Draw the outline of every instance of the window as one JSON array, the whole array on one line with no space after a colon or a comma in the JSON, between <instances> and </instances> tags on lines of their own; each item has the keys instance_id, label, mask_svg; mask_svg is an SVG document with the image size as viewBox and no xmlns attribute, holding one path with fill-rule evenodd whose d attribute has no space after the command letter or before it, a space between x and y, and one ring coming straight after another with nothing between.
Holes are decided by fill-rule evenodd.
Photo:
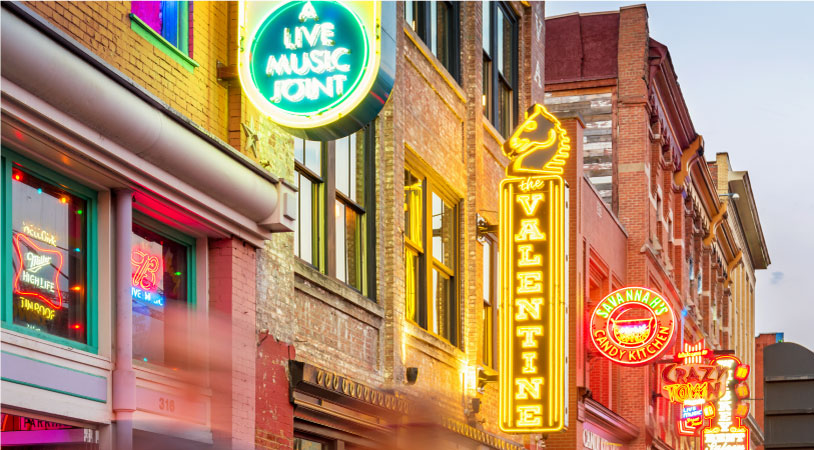
<instances>
[{"instance_id":1,"label":"window","mask_svg":"<svg viewBox=\"0 0 814 450\"><path fill-rule=\"evenodd\" d=\"M482 294L483 302L483 310L482 327L483 331L482 342L482 365L497 370L497 355L498 307L499 280L498 273L498 246L494 235L490 234L482 237L482 249L483 255L482 276L483 290Z\"/></svg>"},{"instance_id":2,"label":"window","mask_svg":"<svg viewBox=\"0 0 814 450\"><path fill-rule=\"evenodd\" d=\"M483 98L484 114L504 137L509 137L515 125L518 99L516 90L517 80L517 21L510 7L501 2L484 2L482 7L483 21Z\"/></svg>"},{"instance_id":3,"label":"window","mask_svg":"<svg viewBox=\"0 0 814 450\"><path fill-rule=\"evenodd\" d=\"M176 368L184 364L185 355L180 353L183 346L174 344L183 340L187 332L187 312L189 304L194 304L194 240L171 230L145 217L135 216L133 223L131 261L132 271L131 288L133 315L133 357L144 362Z\"/></svg>"},{"instance_id":4,"label":"window","mask_svg":"<svg viewBox=\"0 0 814 450\"><path fill-rule=\"evenodd\" d=\"M446 1L405 1L405 20L430 49L431 51L454 78L459 81L459 6L458 2Z\"/></svg>"},{"instance_id":5,"label":"window","mask_svg":"<svg viewBox=\"0 0 814 450\"><path fill-rule=\"evenodd\" d=\"M456 272L457 230L457 206L439 193L427 179L405 170L405 269L406 273L405 298L406 303L405 308L406 318L433 333L446 339L454 345L458 345L458 311L455 281Z\"/></svg>"},{"instance_id":6,"label":"window","mask_svg":"<svg viewBox=\"0 0 814 450\"><path fill-rule=\"evenodd\" d=\"M181 64L190 72L199 65L192 59L193 42L192 23L193 1L131 1L131 29Z\"/></svg>"},{"instance_id":7,"label":"window","mask_svg":"<svg viewBox=\"0 0 814 450\"><path fill-rule=\"evenodd\" d=\"M3 254L6 261L3 272L3 324L8 328L84 350L96 351L94 287L95 237L93 230L95 213L95 193L22 158L3 156Z\"/></svg>"},{"instance_id":8,"label":"window","mask_svg":"<svg viewBox=\"0 0 814 450\"><path fill-rule=\"evenodd\" d=\"M375 194L373 159L373 128L369 127L350 136L331 142L307 141L294 137L295 168L297 172L299 219L295 233L295 254L319 270L340 280L372 298L372 283L375 275L372 262L373 234L367 232L374 229L372 208Z\"/></svg>"}]
</instances>

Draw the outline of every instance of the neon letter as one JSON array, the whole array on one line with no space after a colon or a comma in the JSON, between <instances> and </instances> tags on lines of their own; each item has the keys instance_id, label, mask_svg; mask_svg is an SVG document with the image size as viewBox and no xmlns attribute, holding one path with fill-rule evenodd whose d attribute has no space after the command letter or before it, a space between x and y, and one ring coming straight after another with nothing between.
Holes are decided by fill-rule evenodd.
<instances>
[{"instance_id":1,"label":"neon letter","mask_svg":"<svg viewBox=\"0 0 814 450\"><path fill-rule=\"evenodd\" d=\"M517 201L522 205L527 216L532 216L538 205L540 201L544 200L544 195L541 193L537 193L533 194L521 194L516 196Z\"/></svg>"},{"instance_id":2,"label":"neon letter","mask_svg":"<svg viewBox=\"0 0 814 450\"><path fill-rule=\"evenodd\" d=\"M541 399L541 387L543 383L543 377L536 377L534 378L519 378L514 381L518 387L518 391L514 397L519 400L524 400L529 398L529 394L534 399Z\"/></svg>"},{"instance_id":3,"label":"neon letter","mask_svg":"<svg viewBox=\"0 0 814 450\"><path fill-rule=\"evenodd\" d=\"M537 358L537 352L524 352L520 354L524 361L524 365L522 369L522 373L527 374L532 374L537 373L537 368L533 361Z\"/></svg>"},{"instance_id":4,"label":"neon letter","mask_svg":"<svg viewBox=\"0 0 814 450\"><path fill-rule=\"evenodd\" d=\"M535 427L542 426L542 405L534 405L532 406L518 406L516 409L519 414L519 417L517 421L517 426L524 427Z\"/></svg>"},{"instance_id":5,"label":"neon letter","mask_svg":"<svg viewBox=\"0 0 814 450\"><path fill-rule=\"evenodd\" d=\"M520 321L529 320L529 315L536 320L541 320L541 307L543 303L543 297L535 297L537 298L523 299L517 299L515 304L519 307L514 320Z\"/></svg>"},{"instance_id":6,"label":"neon letter","mask_svg":"<svg viewBox=\"0 0 814 450\"><path fill-rule=\"evenodd\" d=\"M517 294L534 293L542 293L542 272L520 272L516 274L519 284L517 288Z\"/></svg>"},{"instance_id":7,"label":"neon letter","mask_svg":"<svg viewBox=\"0 0 814 450\"><path fill-rule=\"evenodd\" d=\"M533 250L533 245L529 244L519 245L517 248L520 254L520 259L518 262L518 266L522 267L535 266L542 266L542 255L538 254L530 258L529 255Z\"/></svg>"},{"instance_id":8,"label":"neon letter","mask_svg":"<svg viewBox=\"0 0 814 450\"><path fill-rule=\"evenodd\" d=\"M543 326L522 326L517 328L516 336L521 337L523 335L524 339L521 345L524 348L537 348L537 342L534 338L534 336L543 336Z\"/></svg>"},{"instance_id":9,"label":"neon letter","mask_svg":"<svg viewBox=\"0 0 814 450\"><path fill-rule=\"evenodd\" d=\"M539 230L539 219L534 218L530 219L524 219L520 221L521 229L519 233L515 235L515 241L517 242L546 240L545 234Z\"/></svg>"}]
</instances>

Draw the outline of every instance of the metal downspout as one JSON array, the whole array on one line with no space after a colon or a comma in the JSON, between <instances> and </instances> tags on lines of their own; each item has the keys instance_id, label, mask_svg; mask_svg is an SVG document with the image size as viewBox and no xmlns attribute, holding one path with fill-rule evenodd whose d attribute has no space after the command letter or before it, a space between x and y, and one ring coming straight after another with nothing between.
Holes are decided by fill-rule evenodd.
<instances>
[{"instance_id":1,"label":"metal downspout","mask_svg":"<svg viewBox=\"0 0 814 450\"><path fill-rule=\"evenodd\" d=\"M116 226L115 231L116 250L115 257L115 277L116 321L115 368L112 375L113 387L112 402L115 419L114 441L116 450L133 450L133 415L136 409L135 380L132 359L132 303L130 291L131 265L130 260L132 225L132 203L133 191L126 189L115 191Z\"/></svg>"}]
</instances>

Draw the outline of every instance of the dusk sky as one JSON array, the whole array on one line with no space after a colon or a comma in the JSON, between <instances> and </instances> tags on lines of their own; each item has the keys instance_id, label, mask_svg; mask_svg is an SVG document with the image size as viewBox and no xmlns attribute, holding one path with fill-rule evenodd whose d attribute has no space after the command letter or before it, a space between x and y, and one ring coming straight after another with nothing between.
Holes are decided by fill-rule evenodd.
<instances>
[{"instance_id":1,"label":"dusk sky","mask_svg":"<svg viewBox=\"0 0 814 450\"><path fill-rule=\"evenodd\" d=\"M668 46L694 126L704 136L706 158L713 161L717 152L728 152L734 170L749 172L772 264L757 274L757 332L785 332L785 341L799 343L814 351L814 299L809 282L814 280L814 199L810 177L814 169L814 140L810 134L814 126L814 19L814 2L647 2L651 36ZM608 11L643 2L549 2L545 3L547 16L578 12Z\"/></svg>"}]
</instances>

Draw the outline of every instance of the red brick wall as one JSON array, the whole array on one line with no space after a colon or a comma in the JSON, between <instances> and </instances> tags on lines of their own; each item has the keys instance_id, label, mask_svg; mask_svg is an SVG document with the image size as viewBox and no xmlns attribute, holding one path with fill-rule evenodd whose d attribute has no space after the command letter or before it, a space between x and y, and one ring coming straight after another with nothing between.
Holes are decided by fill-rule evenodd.
<instances>
[{"instance_id":1,"label":"red brick wall","mask_svg":"<svg viewBox=\"0 0 814 450\"><path fill-rule=\"evenodd\" d=\"M294 347L276 339L266 333L260 333L257 354L258 358L256 376L257 395L256 410L256 423L255 440L256 448L261 449L287 450L293 448L293 406L289 400L288 366L289 360L295 360Z\"/></svg>"},{"instance_id":2,"label":"red brick wall","mask_svg":"<svg viewBox=\"0 0 814 450\"><path fill-rule=\"evenodd\" d=\"M216 369L211 374L211 384L213 388L212 417L214 440L229 445L252 445L255 427L255 376L256 354L255 323L256 249L236 238L209 241L209 297L210 327L214 327L214 331L217 341L213 343L210 359Z\"/></svg>"}]
</instances>

